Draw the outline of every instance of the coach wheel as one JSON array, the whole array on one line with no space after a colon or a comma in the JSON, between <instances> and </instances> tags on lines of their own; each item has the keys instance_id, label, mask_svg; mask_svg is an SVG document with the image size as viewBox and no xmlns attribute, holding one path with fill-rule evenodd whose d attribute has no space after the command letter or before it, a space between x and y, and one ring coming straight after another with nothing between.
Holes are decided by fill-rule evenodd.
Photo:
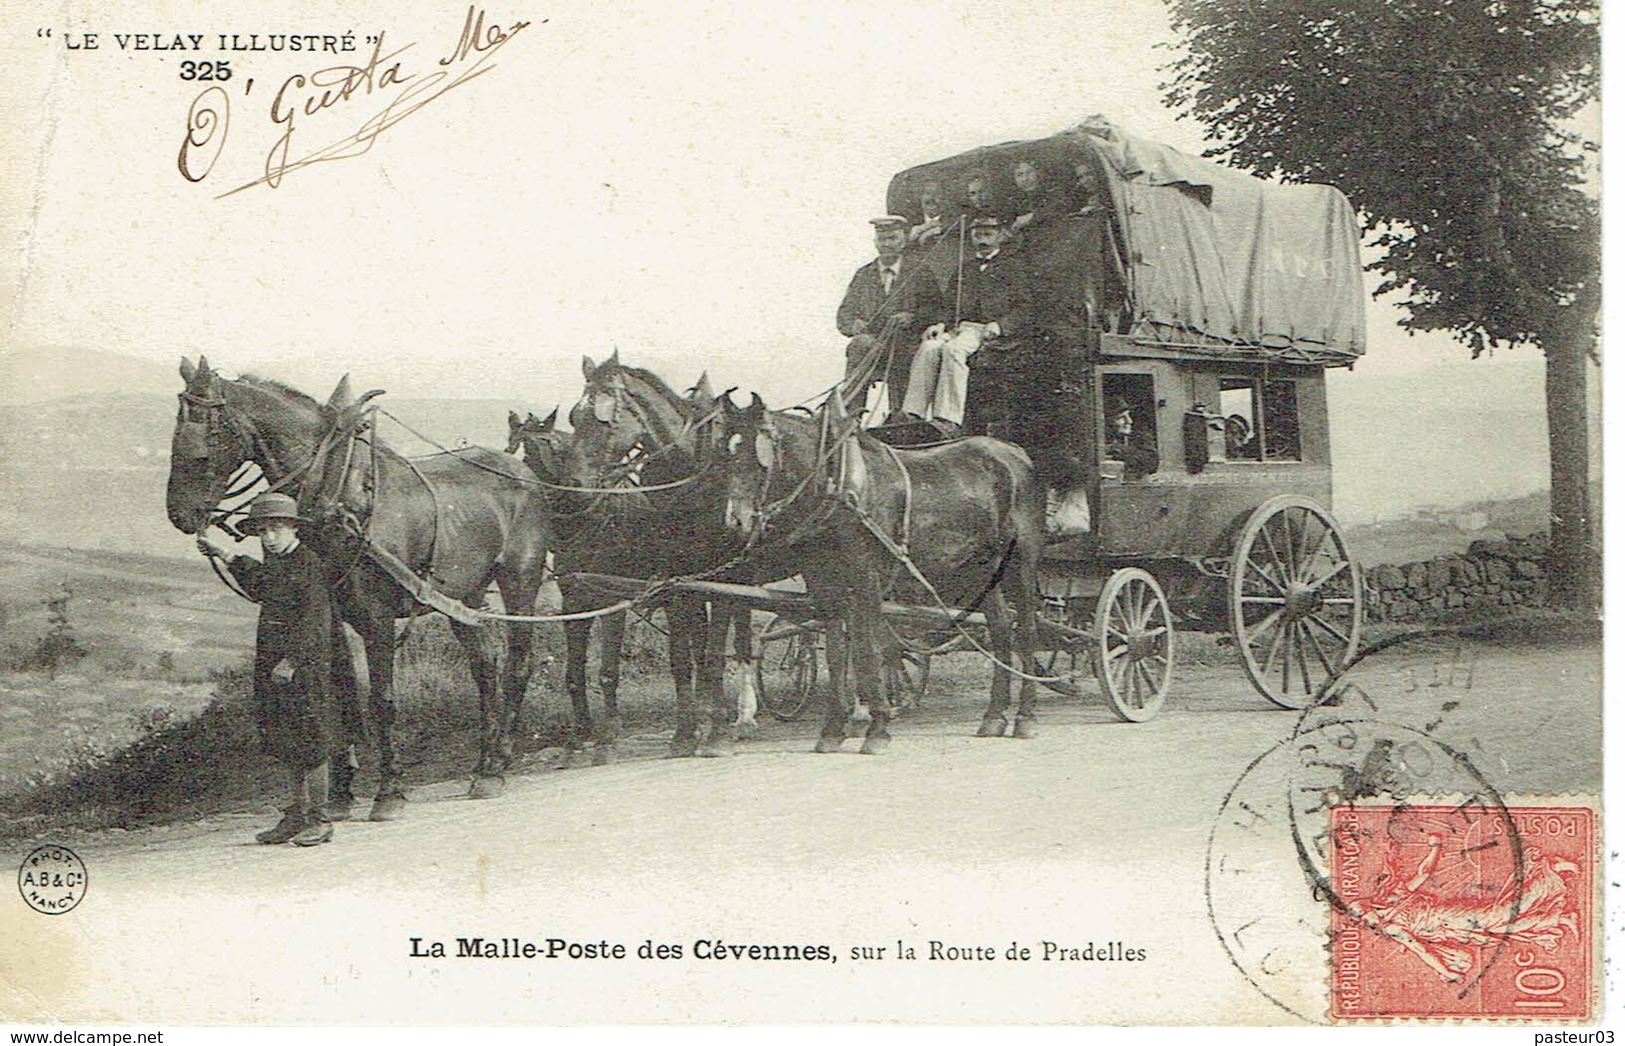
<instances>
[{"instance_id":1,"label":"coach wheel","mask_svg":"<svg viewBox=\"0 0 1625 1046\"><path fill-rule=\"evenodd\" d=\"M1170 685L1173 666L1174 631L1168 601L1154 576L1139 567L1115 570L1106 580L1097 602L1092 653L1096 675L1109 705L1124 721L1141 722L1151 719L1162 709Z\"/></svg>"},{"instance_id":2,"label":"coach wheel","mask_svg":"<svg viewBox=\"0 0 1625 1046\"><path fill-rule=\"evenodd\" d=\"M1232 633L1251 684L1267 699L1285 708L1300 709L1310 705L1327 679L1341 671L1357 651L1362 615L1362 587L1359 567L1349 554L1344 537L1332 516L1309 499L1284 495L1266 502L1253 512L1242 531L1230 569L1229 594Z\"/></svg>"},{"instance_id":3,"label":"coach wheel","mask_svg":"<svg viewBox=\"0 0 1625 1046\"><path fill-rule=\"evenodd\" d=\"M760 655L757 661L757 675L759 702L762 709L781 721L795 721L803 715L811 702L818 680L822 635L782 618L775 618L760 638Z\"/></svg>"}]
</instances>

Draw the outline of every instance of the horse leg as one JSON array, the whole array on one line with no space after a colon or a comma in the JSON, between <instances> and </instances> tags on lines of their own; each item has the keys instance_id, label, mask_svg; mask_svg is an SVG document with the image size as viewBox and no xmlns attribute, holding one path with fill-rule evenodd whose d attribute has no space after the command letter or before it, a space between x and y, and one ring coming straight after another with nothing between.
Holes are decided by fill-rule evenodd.
<instances>
[{"instance_id":1,"label":"horse leg","mask_svg":"<svg viewBox=\"0 0 1625 1046\"><path fill-rule=\"evenodd\" d=\"M332 625L331 654L332 669L331 684L337 697L346 734L343 750L334 753L329 761L330 774L327 810L330 820L348 820L352 815L355 799L353 789L359 767L356 757L356 746L366 735L366 721L359 679L358 660L365 661L364 651L351 646L351 637L356 634L335 616ZM358 647L360 636L355 636Z\"/></svg>"},{"instance_id":2,"label":"horse leg","mask_svg":"<svg viewBox=\"0 0 1625 1046\"><path fill-rule=\"evenodd\" d=\"M984 605L992 654L1005 664L1010 664L1012 641L1012 620L1009 606L1000 590L989 594ZM976 734L977 737L1003 737L1008 724L1005 714L1010 703L1011 691L1011 678L1004 668L994 665L990 701Z\"/></svg>"},{"instance_id":3,"label":"horse leg","mask_svg":"<svg viewBox=\"0 0 1625 1046\"><path fill-rule=\"evenodd\" d=\"M732 614L722 602L712 602L707 620L699 684L706 711L706 726L704 739L695 753L702 757L712 758L732 755L733 739L731 728L733 713L725 694L726 646Z\"/></svg>"},{"instance_id":4,"label":"horse leg","mask_svg":"<svg viewBox=\"0 0 1625 1046\"><path fill-rule=\"evenodd\" d=\"M597 765L613 762L616 756L616 746L622 726L618 705L618 690L628 616L626 611L600 618L600 657L599 684L603 699L606 718L596 735L593 751L593 763Z\"/></svg>"},{"instance_id":5,"label":"horse leg","mask_svg":"<svg viewBox=\"0 0 1625 1046\"><path fill-rule=\"evenodd\" d=\"M518 728L524 700L533 669L531 654L535 626L508 621L504 626L507 633L507 651L500 678L502 705L495 755L500 759L500 770L505 771L513 764L513 735ZM497 579L507 613L524 616L533 615L539 580L513 576L503 573Z\"/></svg>"},{"instance_id":6,"label":"horse leg","mask_svg":"<svg viewBox=\"0 0 1625 1046\"><path fill-rule=\"evenodd\" d=\"M829 683L826 699L825 716L814 751L818 753L838 753L846 736L848 722L853 709L848 684L847 658L850 645L847 640L846 615L842 612L830 616L825 625L825 641Z\"/></svg>"},{"instance_id":7,"label":"horse leg","mask_svg":"<svg viewBox=\"0 0 1625 1046\"><path fill-rule=\"evenodd\" d=\"M572 705L572 718L566 732L565 744L568 753L580 750L584 747L584 739L590 735L592 727L587 681L588 648L594 619L567 620L564 624L566 643L566 687ZM572 612L573 601L566 595L564 602L565 611Z\"/></svg>"},{"instance_id":8,"label":"horse leg","mask_svg":"<svg viewBox=\"0 0 1625 1046\"><path fill-rule=\"evenodd\" d=\"M881 593L872 573L866 572L855 587L850 615L853 624L854 682L860 698L869 705L870 721L860 752L867 755L881 754L890 743L889 724L891 709L887 690L885 653L886 639L881 613Z\"/></svg>"},{"instance_id":9,"label":"horse leg","mask_svg":"<svg viewBox=\"0 0 1625 1046\"><path fill-rule=\"evenodd\" d=\"M367 819L374 821L396 820L404 811L406 798L396 757L393 732L397 712L393 694L393 681L395 646L395 624L391 610L375 607L370 610L364 623L357 627L365 646L370 691L369 700L379 751L379 786Z\"/></svg>"},{"instance_id":10,"label":"horse leg","mask_svg":"<svg viewBox=\"0 0 1625 1046\"><path fill-rule=\"evenodd\" d=\"M492 798L501 794L505 788L502 762L497 749L502 720L497 689L496 668L484 645L485 626L463 624L454 622L450 625L454 635L463 647L471 669L479 696L481 733L480 753L469 794L470 798Z\"/></svg>"},{"instance_id":11,"label":"horse leg","mask_svg":"<svg viewBox=\"0 0 1625 1046\"><path fill-rule=\"evenodd\" d=\"M679 596L671 599L666 607L669 635L669 657L676 697L675 719L676 724L668 755L675 757L695 756L698 745L698 714L695 705L696 648L695 641L701 634L697 626L703 625L703 606L691 597Z\"/></svg>"},{"instance_id":12,"label":"horse leg","mask_svg":"<svg viewBox=\"0 0 1625 1046\"><path fill-rule=\"evenodd\" d=\"M747 739L754 737L757 727L756 715L760 697L756 690L756 672L758 656L752 611L747 604L729 604L728 616L734 634L734 654L732 663L735 667L737 689L735 697L735 719L733 725L737 739Z\"/></svg>"},{"instance_id":13,"label":"horse leg","mask_svg":"<svg viewBox=\"0 0 1625 1046\"><path fill-rule=\"evenodd\" d=\"M1037 555L1018 553L1023 558L1007 583L1016 587L1011 596L1016 608L1015 645L1020 658L1020 669L1030 677L1037 673L1037 596L1038 584L1036 564ZM1017 716L1012 736L1025 739L1034 737L1037 712L1037 687L1031 678L1023 678L1020 684L1020 697Z\"/></svg>"}]
</instances>

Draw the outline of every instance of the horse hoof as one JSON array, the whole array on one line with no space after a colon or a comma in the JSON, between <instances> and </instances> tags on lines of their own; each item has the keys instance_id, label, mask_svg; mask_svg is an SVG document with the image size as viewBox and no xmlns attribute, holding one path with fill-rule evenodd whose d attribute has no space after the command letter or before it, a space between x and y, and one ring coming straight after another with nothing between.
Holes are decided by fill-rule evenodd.
<instances>
[{"instance_id":1,"label":"horse hoof","mask_svg":"<svg viewBox=\"0 0 1625 1046\"><path fill-rule=\"evenodd\" d=\"M1002 716L990 715L984 717L975 735L980 738L995 737L1003 737L1008 721Z\"/></svg>"},{"instance_id":2,"label":"horse hoof","mask_svg":"<svg viewBox=\"0 0 1625 1046\"><path fill-rule=\"evenodd\" d=\"M591 760L593 766L603 766L617 762L617 750L613 744L598 744L592 750Z\"/></svg>"},{"instance_id":3,"label":"horse hoof","mask_svg":"<svg viewBox=\"0 0 1625 1046\"><path fill-rule=\"evenodd\" d=\"M668 747L667 758L687 758L694 757L698 752L698 742L691 739L684 741L674 741Z\"/></svg>"},{"instance_id":4,"label":"horse hoof","mask_svg":"<svg viewBox=\"0 0 1625 1046\"><path fill-rule=\"evenodd\" d=\"M1032 739L1036 734L1036 727L1031 717L1018 717L1015 721L1011 734L1014 739Z\"/></svg>"},{"instance_id":5,"label":"horse hoof","mask_svg":"<svg viewBox=\"0 0 1625 1046\"><path fill-rule=\"evenodd\" d=\"M725 758L733 756L732 741L716 740L707 743L698 747L695 754L702 758Z\"/></svg>"},{"instance_id":6,"label":"horse hoof","mask_svg":"<svg viewBox=\"0 0 1625 1046\"><path fill-rule=\"evenodd\" d=\"M814 748L814 753L825 754L835 753L840 751L844 738L828 736L820 736Z\"/></svg>"},{"instance_id":7,"label":"horse hoof","mask_svg":"<svg viewBox=\"0 0 1625 1046\"><path fill-rule=\"evenodd\" d=\"M861 754L870 755L878 755L883 753L891 742L890 736L867 736L860 749Z\"/></svg>"},{"instance_id":8,"label":"horse hoof","mask_svg":"<svg viewBox=\"0 0 1625 1046\"><path fill-rule=\"evenodd\" d=\"M472 780L468 795L469 799L489 799L501 796L505 790L505 778L501 776L477 776Z\"/></svg>"},{"instance_id":9,"label":"horse hoof","mask_svg":"<svg viewBox=\"0 0 1625 1046\"><path fill-rule=\"evenodd\" d=\"M396 791L376 795L367 820L376 822L391 821L399 818L404 812L407 800L403 793Z\"/></svg>"},{"instance_id":10,"label":"horse hoof","mask_svg":"<svg viewBox=\"0 0 1625 1046\"><path fill-rule=\"evenodd\" d=\"M330 821L347 821L353 817L355 801L353 796L349 795L331 796L325 807L326 818Z\"/></svg>"}]
</instances>

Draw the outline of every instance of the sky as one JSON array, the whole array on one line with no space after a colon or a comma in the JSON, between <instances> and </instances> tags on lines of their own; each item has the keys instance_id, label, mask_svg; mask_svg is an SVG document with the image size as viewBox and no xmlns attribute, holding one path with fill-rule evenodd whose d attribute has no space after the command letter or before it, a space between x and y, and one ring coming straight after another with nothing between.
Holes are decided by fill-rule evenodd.
<instances>
[{"instance_id":1,"label":"sky","mask_svg":"<svg viewBox=\"0 0 1625 1046\"><path fill-rule=\"evenodd\" d=\"M842 355L832 316L851 271L872 256L866 219L883 211L885 185L895 171L982 144L1049 134L1101 112L1132 132L1196 152L1204 146L1198 126L1175 119L1158 89L1172 38L1159 0L1051 3L822 3L765 18L760 5L741 2L487 6L485 28L531 22L485 57L487 71L398 121L363 154L287 172L279 185L218 196L259 176L285 125L271 119L276 87L296 75L308 82L337 61L364 63L377 32L405 76L422 83L457 43L467 11L455 2L356 6L239 4L222 16L199 4L37 5L0 0L7 12L3 83L20 103L0 114L0 135L33 161L0 194L6 241L6 347L88 346L166 363L201 351L229 371L260 368L315 389L346 372L402 395L505 396L540 405L570 400L580 385L580 358L619 352L685 386L705 368L719 385L761 390L771 403L795 402L836 380ZM191 103L209 85L183 79L182 60L230 60L229 119L192 163L223 141L207 177L190 183L176 166ZM1444 337L1409 338L1394 327L1395 308L1371 307L1371 351L1355 378L1464 362L1467 352ZM400 86L295 115L290 150L298 156L356 131ZM355 33L357 50L345 56L219 51L219 34ZM137 51L131 34L203 33L199 52Z\"/></svg>"}]
</instances>

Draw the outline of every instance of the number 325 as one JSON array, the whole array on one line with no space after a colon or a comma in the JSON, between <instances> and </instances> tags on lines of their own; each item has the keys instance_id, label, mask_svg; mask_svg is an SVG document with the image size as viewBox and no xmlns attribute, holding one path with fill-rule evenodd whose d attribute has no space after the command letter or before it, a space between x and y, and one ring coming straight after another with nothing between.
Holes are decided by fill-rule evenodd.
<instances>
[{"instance_id":1,"label":"number 325","mask_svg":"<svg viewBox=\"0 0 1625 1046\"><path fill-rule=\"evenodd\" d=\"M205 61L192 61L188 60L181 63L180 79L184 81L226 81L231 78L232 72L229 66L229 60Z\"/></svg>"}]
</instances>

